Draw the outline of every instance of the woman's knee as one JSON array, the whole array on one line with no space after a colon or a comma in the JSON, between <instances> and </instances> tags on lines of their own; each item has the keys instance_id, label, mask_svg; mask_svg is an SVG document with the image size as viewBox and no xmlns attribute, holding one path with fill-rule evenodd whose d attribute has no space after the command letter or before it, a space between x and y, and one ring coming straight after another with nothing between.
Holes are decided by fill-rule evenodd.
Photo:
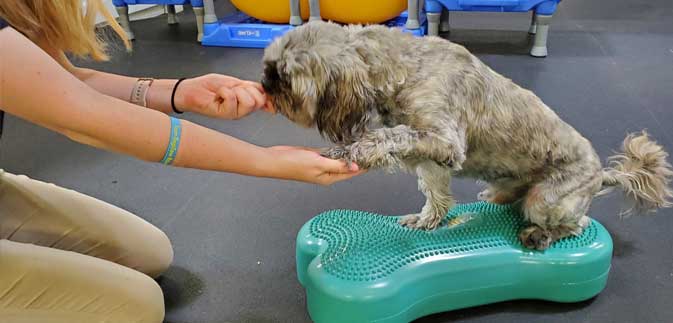
<instances>
[{"instance_id":1,"label":"woman's knee","mask_svg":"<svg viewBox=\"0 0 673 323\"><path fill-rule=\"evenodd\" d=\"M142 283L142 286L138 286L138 291L141 295L136 296L140 299L136 303L137 308L129 312L142 313L143 319L139 322L158 323L163 322L165 315L165 309L163 292L155 280L147 277Z\"/></svg>"},{"instance_id":2,"label":"woman's knee","mask_svg":"<svg viewBox=\"0 0 673 323\"><path fill-rule=\"evenodd\" d=\"M170 239L162 230L146 222L130 227L127 236L121 239L117 239L108 246L109 250L114 250L112 254L108 255L103 258L115 258L110 260L143 273L155 279L168 269L173 261L174 253ZM112 257L113 254L118 254L118 257Z\"/></svg>"},{"instance_id":3,"label":"woman's knee","mask_svg":"<svg viewBox=\"0 0 673 323\"><path fill-rule=\"evenodd\" d=\"M144 261L143 266L138 269L151 277L155 278L159 276L169 268L173 260L174 252L170 240L166 234L157 228L150 241L145 245L146 249L143 253L151 257Z\"/></svg>"},{"instance_id":4,"label":"woman's knee","mask_svg":"<svg viewBox=\"0 0 673 323\"><path fill-rule=\"evenodd\" d=\"M121 208L78 192L22 176L5 173L0 173L0 179L4 193L0 192L0 198L8 199L5 204L12 209L4 211L0 204L0 213L5 213L0 221L17 228L9 230L9 239L19 242L31 243L85 254L112 261L136 269L153 277L158 276L170 266L173 258L173 252L170 241L164 232L145 220ZM29 217L30 223L23 225ZM4 235L0 229L0 239Z\"/></svg>"},{"instance_id":5,"label":"woman's knee","mask_svg":"<svg viewBox=\"0 0 673 323\"><path fill-rule=\"evenodd\" d=\"M90 322L95 321L161 323L164 317L164 304L163 293L157 282L148 276L120 265L80 254L28 244L0 240L0 288L6 291L3 296L6 302L0 301L0 317L10 316L18 322ZM63 295L71 295L66 303L61 302Z\"/></svg>"}]
</instances>

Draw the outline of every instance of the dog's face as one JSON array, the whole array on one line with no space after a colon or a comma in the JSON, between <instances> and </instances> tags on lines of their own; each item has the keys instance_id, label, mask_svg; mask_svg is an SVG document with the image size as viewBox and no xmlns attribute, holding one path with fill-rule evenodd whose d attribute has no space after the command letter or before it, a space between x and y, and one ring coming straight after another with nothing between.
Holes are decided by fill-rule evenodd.
<instances>
[{"instance_id":1,"label":"dog's face","mask_svg":"<svg viewBox=\"0 0 673 323\"><path fill-rule=\"evenodd\" d=\"M297 73L287 72L285 61L275 60L273 61L265 61L264 74L261 82L267 95L271 100L276 111L288 118L290 120L305 127L312 127L315 123L314 119L317 102L317 90L309 75L302 77L292 76Z\"/></svg>"},{"instance_id":2,"label":"dog's face","mask_svg":"<svg viewBox=\"0 0 673 323\"><path fill-rule=\"evenodd\" d=\"M367 97L365 92L367 67L353 47L348 45L348 30L336 24L321 22L312 22L294 29L275 41L266 49L263 61L264 70L261 82L277 111L292 121L304 127L317 127L319 131L335 141L342 141L365 117L363 99Z\"/></svg>"},{"instance_id":3,"label":"dog's face","mask_svg":"<svg viewBox=\"0 0 673 323\"><path fill-rule=\"evenodd\" d=\"M318 22L304 25L293 30L274 42L266 49L263 61L264 65L263 77L261 82L266 92L270 97L277 111L292 121L306 127L313 127L316 123L316 115L321 99L330 77L330 73L335 73L330 61L338 55L338 49L337 44L343 42L344 30L338 25ZM329 40L324 38L332 39L331 45Z\"/></svg>"}]
</instances>

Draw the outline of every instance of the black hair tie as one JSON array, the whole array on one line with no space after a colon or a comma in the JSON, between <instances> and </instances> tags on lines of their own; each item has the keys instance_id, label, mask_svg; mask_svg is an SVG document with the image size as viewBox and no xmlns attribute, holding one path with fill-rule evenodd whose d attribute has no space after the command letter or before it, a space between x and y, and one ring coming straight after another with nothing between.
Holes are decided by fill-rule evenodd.
<instances>
[{"instance_id":1,"label":"black hair tie","mask_svg":"<svg viewBox=\"0 0 673 323\"><path fill-rule=\"evenodd\" d=\"M181 78L175 83L171 96L171 106L173 111L178 114L182 114L183 112L178 110L175 105L174 98L175 100L175 95L178 87L181 82L187 79L188 78Z\"/></svg>"}]
</instances>

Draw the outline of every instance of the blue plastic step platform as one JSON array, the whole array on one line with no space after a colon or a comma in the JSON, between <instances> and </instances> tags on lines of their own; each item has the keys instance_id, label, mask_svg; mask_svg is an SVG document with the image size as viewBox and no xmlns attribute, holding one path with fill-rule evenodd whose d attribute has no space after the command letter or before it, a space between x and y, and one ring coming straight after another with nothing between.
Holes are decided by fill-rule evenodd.
<instances>
[{"instance_id":1,"label":"blue plastic step platform","mask_svg":"<svg viewBox=\"0 0 673 323\"><path fill-rule=\"evenodd\" d=\"M580 236L563 238L544 251L525 250L518 238L518 232L526 225L514 206L479 203L457 205L451 210L441 227L432 231L415 230L403 227L397 223L399 217L379 215L360 211L338 210L322 213L305 224L298 233L296 249L297 274L300 282L306 290L308 312L315 323L406 323L430 314L513 299L537 299L561 302L574 302L589 299L604 289L607 281L612 255L612 241L606 229L599 223L593 220Z\"/></svg>"},{"instance_id":2,"label":"blue plastic step platform","mask_svg":"<svg viewBox=\"0 0 673 323\"><path fill-rule=\"evenodd\" d=\"M560 0L427 0L425 3L425 11L436 13L440 13L443 7L450 11L475 11L498 12L525 12L535 10L537 14L552 15L555 11Z\"/></svg>"},{"instance_id":3,"label":"blue plastic step platform","mask_svg":"<svg viewBox=\"0 0 673 323\"><path fill-rule=\"evenodd\" d=\"M237 13L222 19L215 23L204 24L204 35L202 39L202 45L207 46L239 47L256 48L264 48L270 44L275 38L281 36L288 31L296 27L288 24L272 24L264 22L248 16L243 13ZM421 36L425 34L427 30L427 25L425 22L425 15L420 16L422 25L420 29L408 30L404 28L407 19L406 12L399 16L385 23L386 26L400 28L417 36Z\"/></svg>"}]
</instances>

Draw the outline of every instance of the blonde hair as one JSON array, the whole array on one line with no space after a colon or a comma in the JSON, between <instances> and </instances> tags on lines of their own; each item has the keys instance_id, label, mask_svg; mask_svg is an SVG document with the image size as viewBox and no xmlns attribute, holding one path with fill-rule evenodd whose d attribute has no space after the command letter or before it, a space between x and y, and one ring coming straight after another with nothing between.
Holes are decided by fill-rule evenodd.
<instances>
[{"instance_id":1,"label":"blonde hair","mask_svg":"<svg viewBox=\"0 0 673 323\"><path fill-rule=\"evenodd\" d=\"M95 23L98 14L104 17L107 23L122 40L126 48L130 50L130 43L124 31L109 12L99 0L87 0L85 6L83 0L1 0L0 5L0 16L9 24L34 42L63 64L69 64L63 53L68 53L80 57L89 57L98 61L103 61L108 59L106 52L106 44L101 34L97 32Z\"/></svg>"}]
</instances>

